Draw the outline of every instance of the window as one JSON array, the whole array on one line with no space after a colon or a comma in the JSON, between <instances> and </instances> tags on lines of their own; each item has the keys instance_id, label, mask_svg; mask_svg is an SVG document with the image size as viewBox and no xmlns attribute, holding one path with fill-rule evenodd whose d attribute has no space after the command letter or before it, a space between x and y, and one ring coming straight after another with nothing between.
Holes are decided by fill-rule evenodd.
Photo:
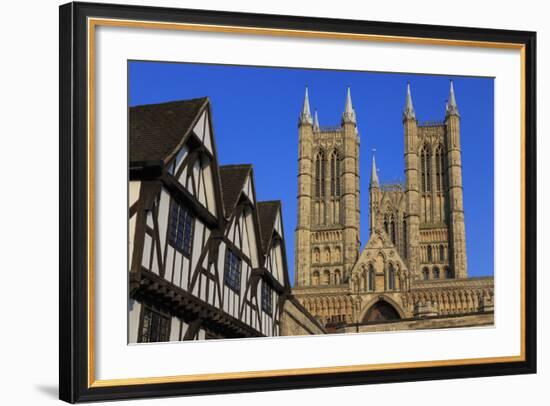
<instances>
[{"instance_id":1,"label":"window","mask_svg":"<svg viewBox=\"0 0 550 406\"><path fill-rule=\"evenodd\" d=\"M324 194L325 178L325 158L322 151L318 153L316 159L315 168L316 172L315 176L316 184L316 193L315 195L317 199L322 199Z\"/></svg>"},{"instance_id":2,"label":"window","mask_svg":"<svg viewBox=\"0 0 550 406\"><path fill-rule=\"evenodd\" d=\"M372 264L370 264L369 267L367 276L368 284L368 291L374 291L374 270Z\"/></svg>"},{"instance_id":3,"label":"window","mask_svg":"<svg viewBox=\"0 0 550 406\"><path fill-rule=\"evenodd\" d=\"M429 280L429 272L428 268L424 268L422 273L423 279L424 280Z\"/></svg>"},{"instance_id":4,"label":"window","mask_svg":"<svg viewBox=\"0 0 550 406\"><path fill-rule=\"evenodd\" d=\"M432 247L430 246L428 246L427 249L427 261L431 262L433 259L432 251Z\"/></svg>"},{"instance_id":5,"label":"window","mask_svg":"<svg viewBox=\"0 0 550 406\"><path fill-rule=\"evenodd\" d=\"M262 281L261 290L261 305L262 311L263 311L271 315L272 313L272 290L270 286L264 281Z\"/></svg>"},{"instance_id":6,"label":"window","mask_svg":"<svg viewBox=\"0 0 550 406\"><path fill-rule=\"evenodd\" d=\"M439 268L435 267L437 268L434 268L433 273L433 278L435 279L439 279L440 277L440 272Z\"/></svg>"},{"instance_id":7,"label":"window","mask_svg":"<svg viewBox=\"0 0 550 406\"><path fill-rule=\"evenodd\" d=\"M426 146L424 146L421 152L421 170L422 188L422 192L431 192L431 172L430 168L431 160L430 152Z\"/></svg>"},{"instance_id":8,"label":"window","mask_svg":"<svg viewBox=\"0 0 550 406\"><path fill-rule=\"evenodd\" d=\"M224 283L231 289L235 291L236 293L240 293L241 262L241 260L232 250L228 248L226 252L225 263L224 279Z\"/></svg>"},{"instance_id":9,"label":"window","mask_svg":"<svg viewBox=\"0 0 550 406\"><path fill-rule=\"evenodd\" d=\"M445 270L445 276L447 279L451 279L454 278L454 273L451 268L446 267Z\"/></svg>"},{"instance_id":10,"label":"window","mask_svg":"<svg viewBox=\"0 0 550 406\"><path fill-rule=\"evenodd\" d=\"M138 342L144 343L151 342L160 342L169 341L169 330L170 322L169 317L163 315L146 306L143 309L143 317L141 329Z\"/></svg>"},{"instance_id":11,"label":"window","mask_svg":"<svg viewBox=\"0 0 550 406\"><path fill-rule=\"evenodd\" d=\"M340 160L338 156L335 157L336 167L336 181L335 179L336 187L336 195L337 197L340 196L340 189L341 181L340 174L341 176L340 167Z\"/></svg>"},{"instance_id":12,"label":"window","mask_svg":"<svg viewBox=\"0 0 550 406\"><path fill-rule=\"evenodd\" d=\"M331 157L330 161L331 178L330 183L331 181L331 197L338 197L340 194L340 161L337 153L335 151Z\"/></svg>"},{"instance_id":13,"label":"window","mask_svg":"<svg viewBox=\"0 0 550 406\"><path fill-rule=\"evenodd\" d=\"M405 218L403 221L403 254L404 258L407 258L407 224Z\"/></svg>"},{"instance_id":14,"label":"window","mask_svg":"<svg viewBox=\"0 0 550 406\"><path fill-rule=\"evenodd\" d=\"M443 245L440 245L439 248L439 254L440 260L441 262L445 261L445 249Z\"/></svg>"},{"instance_id":15,"label":"window","mask_svg":"<svg viewBox=\"0 0 550 406\"><path fill-rule=\"evenodd\" d=\"M390 232L391 240L394 245L396 245L396 232L395 223L392 218L390 225Z\"/></svg>"},{"instance_id":16,"label":"window","mask_svg":"<svg viewBox=\"0 0 550 406\"><path fill-rule=\"evenodd\" d=\"M388 276L388 290L394 290L395 288L395 270L392 264L389 265Z\"/></svg>"},{"instance_id":17,"label":"window","mask_svg":"<svg viewBox=\"0 0 550 406\"><path fill-rule=\"evenodd\" d=\"M438 147L435 154L436 172L436 185L437 191L441 191L444 190L444 155L442 146L438 146Z\"/></svg>"},{"instance_id":18,"label":"window","mask_svg":"<svg viewBox=\"0 0 550 406\"><path fill-rule=\"evenodd\" d=\"M194 218L190 213L188 209L180 205L173 200L170 214L169 237L169 243L188 257L190 256L192 243Z\"/></svg>"}]
</instances>

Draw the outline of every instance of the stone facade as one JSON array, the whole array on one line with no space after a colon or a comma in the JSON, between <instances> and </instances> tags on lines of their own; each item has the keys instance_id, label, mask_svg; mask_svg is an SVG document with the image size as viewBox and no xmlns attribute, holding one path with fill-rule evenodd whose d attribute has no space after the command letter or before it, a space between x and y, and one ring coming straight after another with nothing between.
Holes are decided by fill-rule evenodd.
<instances>
[{"instance_id":1,"label":"stone facade","mask_svg":"<svg viewBox=\"0 0 550 406\"><path fill-rule=\"evenodd\" d=\"M440 326L461 324L457 319L474 314L483 314L481 323L492 324L494 290L492 277L468 278L463 202L460 118L452 83L444 121L420 124L416 119L409 85L407 89L405 108L403 112L405 183L381 184L373 156L369 193L369 223L370 239L360 252L359 143L356 116L348 89L341 125L337 127L320 127L317 115L311 116L307 89L299 124L298 219L295 242L295 285L293 293L310 313L318 317L329 330L341 329L348 325L368 325L407 320L400 328L425 328L426 322L415 324L415 320L437 319Z\"/></svg>"},{"instance_id":2,"label":"stone facade","mask_svg":"<svg viewBox=\"0 0 550 406\"><path fill-rule=\"evenodd\" d=\"M325 334L326 332L320 321L313 317L300 303L297 299L293 297L285 300L283 310L281 314L281 318L280 331L282 336L291 336L310 335Z\"/></svg>"}]
</instances>

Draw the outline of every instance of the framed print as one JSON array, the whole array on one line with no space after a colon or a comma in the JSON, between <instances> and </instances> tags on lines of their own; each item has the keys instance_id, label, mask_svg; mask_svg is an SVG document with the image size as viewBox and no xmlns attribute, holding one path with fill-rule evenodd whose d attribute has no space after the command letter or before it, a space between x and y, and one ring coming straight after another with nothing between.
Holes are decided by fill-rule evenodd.
<instances>
[{"instance_id":1,"label":"framed print","mask_svg":"<svg viewBox=\"0 0 550 406\"><path fill-rule=\"evenodd\" d=\"M536 250L535 33L531 32L81 3L60 6L60 398L68 402L316 387L530 373L536 372Z\"/></svg>"}]
</instances>

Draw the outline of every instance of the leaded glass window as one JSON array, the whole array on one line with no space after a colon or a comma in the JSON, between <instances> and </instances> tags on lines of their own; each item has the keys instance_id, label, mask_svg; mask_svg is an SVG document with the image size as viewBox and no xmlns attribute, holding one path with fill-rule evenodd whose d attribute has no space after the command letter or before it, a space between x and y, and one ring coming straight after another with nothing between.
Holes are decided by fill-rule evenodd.
<instances>
[{"instance_id":1,"label":"leaded glass window","mask_svg":"<svg viewBox=\"0 0 550 406\"><path fill-rule=\"evenodd\" d=\"M224 277L224 283L230 288L236 292L240 294L241 268L241 260L232 250L228 248L226 252L225 260Z\"/></svg>"},{"instance_id":2,"label":"leaded glass window","mask_svg":"<svg viewBox=\"0 0 550 406\"><path fill-rule=\"evenodd\" d=\"M261 306L263 311L271 315L272 313L272 290L270 286L264 281L262 281L261 290Z\"/></svg>"},{"instance_id":3,"label":"leaded glass window","mask_svg":"<svg viewBox=\"0 0 550 406\"><path fill-rule=\"evenodd\" d=\"M163 315L155 311L148 307L144 307L143 311L144 311L141 329L138 341L142 343L153 342L160 342L169 341L169 331L170 321L169 317Z\"/></svg>"},{"instance_id":4,"label":"leaded glass window","mask_svg":"<svg viewBox=\"0 0 550 406\"><path fill-rule=\"evenodd\" d=\"M170 214L169 239L169 243L185 255L190 256L192 244L194 218L187 208L173 201Z\"/></svg>"}]
</instances>

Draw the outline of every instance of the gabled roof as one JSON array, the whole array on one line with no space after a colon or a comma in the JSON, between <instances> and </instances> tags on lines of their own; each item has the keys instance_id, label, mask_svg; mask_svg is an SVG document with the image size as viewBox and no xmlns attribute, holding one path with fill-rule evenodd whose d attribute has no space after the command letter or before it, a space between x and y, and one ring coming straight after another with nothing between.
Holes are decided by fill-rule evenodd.
<instances>
[{"instance_id":1,"label":"gabled roof","mask_svg":"<svg viewBox=\"0 0 550 406\"><path fill-rule=\"evenodd\" d=\"M262 245L262 250L264 254L268 251L269 245L273 232L275 225L275 220L281 206L281 202L277 200L278 201L263 201L257 203L257 207L260 225Z\"/></svg>"},{"instance_id":2,"label":"gabled roof","mask_svg":"<svg viewBox=\"0 0 550 406\"><path fill-rule=\"evenodd\" d=\"M130 162L159 161L167 162L175 151L196 120L199 113L208 102L208 97L193 99L131 107L129 112L130 134Z\"/></svg>"},{"instance_id":3,"label":"gabled roof","mask_svg":"<svg viewBox=\"0 0 550 406\"><path fill-rule=\"evenodd\" d=\"M228 215L233 210L237 203L240 194L243 189L246 178L252 169L252 165L248 164L241 164L237 165L228 165L220 166L220 172L222 192L222 198L226 215Z\"/></svg>"}]
</instances>

